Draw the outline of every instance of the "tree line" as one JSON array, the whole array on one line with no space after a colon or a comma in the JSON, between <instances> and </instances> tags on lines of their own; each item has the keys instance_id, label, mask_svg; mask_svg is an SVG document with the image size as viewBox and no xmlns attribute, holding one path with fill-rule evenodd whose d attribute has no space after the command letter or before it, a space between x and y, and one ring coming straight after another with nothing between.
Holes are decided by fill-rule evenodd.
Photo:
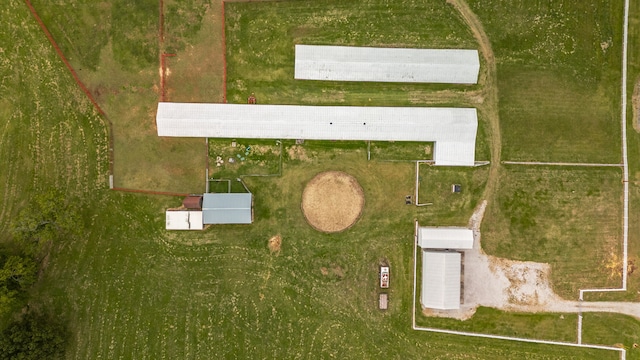
<instances>
[{"instance_id":1,"label":"tree line","mask_svg":"<svg viewBox=\"0 0 640 360\"><path fill-rule=\"evenodd\" d=\"M53 311L42 306L31 306L40 302L34 297L32 289L37 284L39 275L45 270L43 261L56 243L79 235L80 214L77 208L61 191L51 190L38 194L21 210L12 222L8 234L3 234L3 239L0 243L0 325L2 329L0 336L0 359L60 359L64 357L69 335L64 319L59 319Z\"/></svg>"}]
</instances>

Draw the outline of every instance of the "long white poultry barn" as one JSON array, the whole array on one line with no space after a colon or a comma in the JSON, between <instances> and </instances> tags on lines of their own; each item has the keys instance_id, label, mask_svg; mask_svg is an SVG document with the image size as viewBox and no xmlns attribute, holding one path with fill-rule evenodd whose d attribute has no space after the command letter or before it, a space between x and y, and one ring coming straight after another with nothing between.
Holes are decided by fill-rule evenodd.
<instances>
[{"instance_id":1,"label":"long white poultry barn","mask_svg":"<svg viewBox=\"0 0 640 360\"><path fill-rule=\"evenodd\" d=\"M343 46L295 45L295 66L294 75L295 79L311 80L386 82L437 83L477 84L480 66L478 51L462 49L430 49L396 48L355 47Z\"/></svg>"},{"instance_id":2,"label":"long white poultry barn","mask_svg":"<svg viewBox=\"0 0 640 360\"><path fill-rule=\"evenodd\" d=\"M186 103L172 103L160 102L156 117L158 135L172 137L244 138L271 139L342 140L435 142L433 157L435 165L446 166L473 166L475 162L475 146L478 122L476 108L398 107L315 106L236 104Z\"/></svg>"}]
</instances>

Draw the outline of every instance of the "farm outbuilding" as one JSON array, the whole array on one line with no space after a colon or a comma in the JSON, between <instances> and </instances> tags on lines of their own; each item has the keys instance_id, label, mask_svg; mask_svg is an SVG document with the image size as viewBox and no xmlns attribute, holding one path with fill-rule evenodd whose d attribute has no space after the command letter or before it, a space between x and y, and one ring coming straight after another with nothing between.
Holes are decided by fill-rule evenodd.
<instances>
[{"instance_id":1,"label":"farm outbuilding","mask_svg":"<svg viewBox=\"0 0 640 360\"><path fill-rule=\"evenodd\" d=\"M202 208L203 195L188 195L183 201L183 207L187 209L190 209L201 210Z\"/></svg>"},{"instance_id":2,"label":"farm outbuilding","mask_svg":"<svg viewBox=\"0 0 640 360\"><path fill-rule=\"evenodd\" d=\"M384 48L366 47L302 45L295 45L295 79L312 80L383 82L442 83L469 84L477 84L480 64L477 50L441 49Z\"/></svg>"},{"instance_id":3,"label":"farm outbuilding","mask_svg":"<svg viewBox=\"0 0 640 360\"><path fill-rule=\"evenodd\" d=\"M460 309L461 281L461 253L448 251L433 251L423 250L422 255L422 282L420 300L423 307L427 308L443 310Z\"/></svg>"},{"instance_id":4,"label":"farm outbuilding","mask_svg":"<svg viewBox=\"0 0 640 360\"><path fill-rule=\"evenodd\" d=\"M471 229L460 227L418 227L418 246L424 249L459 249L461 250L472 249L474 240L473 233Z\"/></svg>"},{"instance_id":5,"label":"farm outbuilding","mask_svg":"<svg viewBox=\"0 0 640 360\"><path fill-rule=\"evenodd\" d=\"M475 145L478 122L476 108L379 107L266 105L226 104L169 103L160 102L156 116L158 136L184 137L239 138L276 139L341 140L401 141L434 142L433 160L435 165L450 166L473 166L475 162Z\"/></svg>"},{"instance_id":6,"label":"farm outbuilding","mask_svg":"<svg viewBox=\"0 0 640 360\"><path fill-rule=\"evenodd\" d=\"M203 211L178 210L166 210L166 230L201 230L204 228L203 221Z\"/></svg>"},{"instance_id":7,"label":"farm outbuilding","mask_svg":"<svg viewBox=\"0 0 640 360\"><path fill-rule=\"evenodd\" d=\"M208 193L203 195L203 220L204 224L251 224L253 219L252 214L252 193Z\"/></svg>"}]
</instances>

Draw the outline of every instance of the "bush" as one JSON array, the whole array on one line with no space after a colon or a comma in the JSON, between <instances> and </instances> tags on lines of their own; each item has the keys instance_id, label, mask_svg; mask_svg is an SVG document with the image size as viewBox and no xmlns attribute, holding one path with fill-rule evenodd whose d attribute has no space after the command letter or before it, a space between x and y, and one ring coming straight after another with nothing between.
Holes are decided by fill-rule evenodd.
<instances>
[{"instance_id":1,"label":"bush","mask_svg":"<svg viewBox=\"0 0 640 360\"><path fill-rule=\"evenodd\" d=\"M68 338L66 329L61 325L46 316L32 312L28 312L10 324L2 333L0 340L0 359L32 359L36 360L56 359L60 359L64 357L67 339Z\"/></svg>"}]
</instances>

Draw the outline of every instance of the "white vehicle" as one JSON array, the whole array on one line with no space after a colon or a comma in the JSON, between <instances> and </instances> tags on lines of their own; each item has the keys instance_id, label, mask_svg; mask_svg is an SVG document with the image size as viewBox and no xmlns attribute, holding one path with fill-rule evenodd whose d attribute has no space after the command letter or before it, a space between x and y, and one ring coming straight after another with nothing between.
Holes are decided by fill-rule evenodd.
<instances>
[{"instance_id":1,"label":"white vehicle","mask_svg":"<svg viewBox=\"0 0 640 360\"><path fill-rule=\"evenodd\" d=\"M387 266L381 266L380 269L380 287L383 288L389 288L389 267Z\"/></svg>"}]
</instances>

